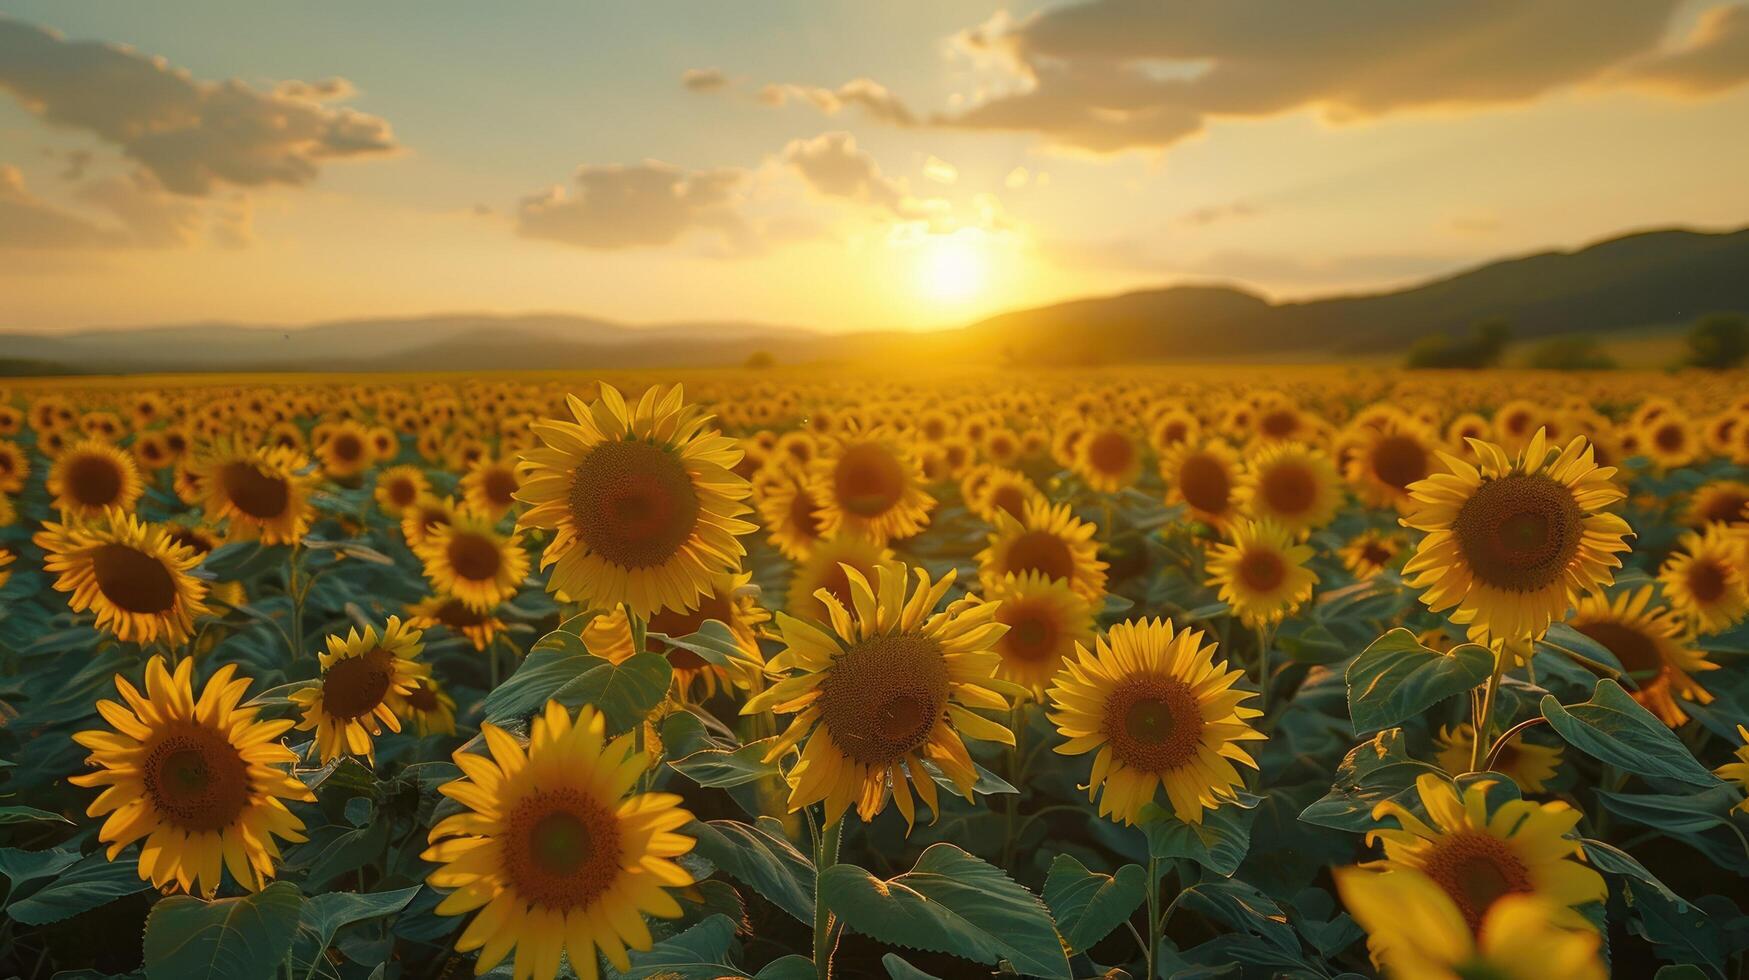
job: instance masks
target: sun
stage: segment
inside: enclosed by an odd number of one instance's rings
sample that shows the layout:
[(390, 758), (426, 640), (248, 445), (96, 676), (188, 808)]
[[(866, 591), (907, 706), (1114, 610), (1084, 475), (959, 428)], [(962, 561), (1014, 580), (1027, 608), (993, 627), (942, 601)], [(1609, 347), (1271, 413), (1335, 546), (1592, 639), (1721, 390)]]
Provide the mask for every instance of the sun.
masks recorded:
[(989, 258), (980, 241), (963, 234), (933, 236), (923, 245), (918, 255), (916, 267), (920, 292), (929, 299), (939, 302), (962, 302), (977, 296), (985, 287), (989, 274)]

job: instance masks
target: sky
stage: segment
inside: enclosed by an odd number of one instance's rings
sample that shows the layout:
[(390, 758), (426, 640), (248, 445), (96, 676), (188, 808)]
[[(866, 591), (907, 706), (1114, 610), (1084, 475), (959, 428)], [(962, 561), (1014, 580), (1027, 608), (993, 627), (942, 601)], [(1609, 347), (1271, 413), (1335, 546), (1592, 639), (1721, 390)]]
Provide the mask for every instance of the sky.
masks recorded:
[(444, 312), (573, 312), (634, 323), (740, 320), (834, 330), (935, 328), (1055, 300), (1184, 282), (1231, 281), (1277, 299), (1390, 287), (1503, 256), (1581, 245), (1628, 230), (1679, 225), (1717, 231), (1749, 222), (1749, 4), (1736, 0), (1096, 0), (1076, 3), (937, 0), (928, 3), (384, 0), (265, 5), (219, 0), (0, 1), (0, 332), (219, 320), (278, 324)]

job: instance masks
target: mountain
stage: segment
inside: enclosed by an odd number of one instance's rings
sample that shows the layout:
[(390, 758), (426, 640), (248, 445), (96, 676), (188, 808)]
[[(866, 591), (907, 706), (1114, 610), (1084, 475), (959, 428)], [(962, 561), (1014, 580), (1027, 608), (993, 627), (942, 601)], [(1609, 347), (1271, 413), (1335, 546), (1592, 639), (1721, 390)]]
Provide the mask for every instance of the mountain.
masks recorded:
[(1682, 324), (1711, 311), (1749, 311), (1749, 229), (1722, 233), (1669, 229), (1628, 234), (1572, 251), (1551, 251), (1497, 261), (1403, 289), (1277, 303), (1231, 285), (1181, 285), (1064, 302), (1005, 313), (956, 329), (926, 333), (880, 332), (835, 335), (755, 323), (703, 321), (636, 326), (568, 314), (459, 314), (337, 321), (302, 327), (269, 327), (222, 323), (91, 330), (68, 334), (0, 334), (0, 374), (40, 372), (59, 364), (86, 373), (169, 371), (573, 370), (737, 365), (756, 352), (771, 352), (781, 363), (872, 362), (894, 359), (1054, 365), (1170, 360), (1297, 360), (1395, 352), (1430, 334), (1462, 335), (1477, 321), (1502, 316), (1520, 339)]

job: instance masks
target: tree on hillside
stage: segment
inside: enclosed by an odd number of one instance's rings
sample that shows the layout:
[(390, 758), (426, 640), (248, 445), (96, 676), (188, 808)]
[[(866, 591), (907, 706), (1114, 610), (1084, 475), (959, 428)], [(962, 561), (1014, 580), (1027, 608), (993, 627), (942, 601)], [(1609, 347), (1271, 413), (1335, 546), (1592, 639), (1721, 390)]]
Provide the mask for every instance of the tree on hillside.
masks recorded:
[(1687, 335), (1689, 350), (1688, 363), (1693, 366), (1716, 370), (1723, 370), (1741, 365), (1749, 356), (1749, 318), (1739, 313), (1712, 313), (1698, 319)]
[(1612, 369), (1618, 364), (1601, 348), (1597, 339), (1590, 335), (1568, 335), (1549, 339), (1538, 345), (1529, 355), (1527, 366), (1538, 369), (1566, 371)]
[(1406, 363), (1411, 368), (1483, 369), (1498, 364), (1512, 336), (1511, 325), (1503, 318), (1496, 317), (1481, 321), (1474, 325), (1468, 338), (1455, 341), (1443, 334), (1435, 334), (1420, 338), (1410, 349)]

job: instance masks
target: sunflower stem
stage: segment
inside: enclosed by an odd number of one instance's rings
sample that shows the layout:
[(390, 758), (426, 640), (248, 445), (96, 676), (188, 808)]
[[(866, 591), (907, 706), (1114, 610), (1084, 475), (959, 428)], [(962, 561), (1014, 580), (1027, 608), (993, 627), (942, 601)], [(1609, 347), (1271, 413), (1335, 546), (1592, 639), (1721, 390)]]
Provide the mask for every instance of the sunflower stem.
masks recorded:
[(1495, 740), (1486, 757), (1481, 771), (1494, 771), (1495, 767), (1511, 740), (1530, 728), (1546, 722), (1545, 718), (1539, 715), (1517, 724), (1503, 734), (1499, 739)]
[(1160, 873), (1160, 858), (1150, 854), (1148, 870), (1149, 887), (1147, 894), (1147, 910), (1149, 926), (1148, 940), (1145, 949), (1145, 976), (1151, 979), (1156, 976), (1156, 965), (1164, 923), (1159, 911)]
[(818, 980), (829, 980), (832, 951), (831, 933), (832, 919), (826, 906), (819, 882), (824, 871), (836, 863), (841, 840), (842, 822), (841, 818), (827, 825), (818, 836), (815, 851), (816, 893), (814, 899), (814, 927), (813, 956)]
[[(1024, 785), (1024, 769), (1025, 763), (1024, 748), (1026, 723), (1025, 700), (1021, 697), (1011, 706), (1010, 719), (1010, 729), (1015, 735), (1015, 743), (1009, 750), (1009, 779), (1017, 790)], [(1017, 792), (1006, 795), (1004, 800), (1005, 824), (1002, 867), (1011, 866), (1015, 851), (1019, 796)]]
[(1479, 771), (1483, 760), (1483, 745), (1488, 743), (1491, 736), (1493, 714), (1496, 698), (1505, 666), (1504, 651), (1496, 656), (1494, 668), (1491, 673), (1484, 692), (1477, 718), (1472, 744), (1470, 766), (1471, 771)]
[(1255, 629), (1258, 646), (1257, 665), (1257, 680), (1260, 694), (1259, 709), (1264, 713), (1259, 722), (1266, 723), (1270, 704), (1270, 693), (1271, 679), (1269, 667), (1269, 649), (1272, 642), (1270, 627), (1260, 625)]

